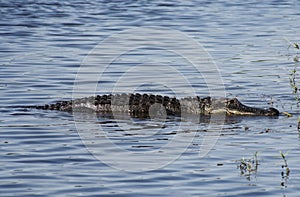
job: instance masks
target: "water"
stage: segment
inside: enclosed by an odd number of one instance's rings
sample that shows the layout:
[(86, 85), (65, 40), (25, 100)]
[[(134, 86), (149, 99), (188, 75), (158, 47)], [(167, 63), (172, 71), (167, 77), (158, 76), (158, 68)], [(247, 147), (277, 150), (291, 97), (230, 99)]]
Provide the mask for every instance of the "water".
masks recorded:
[[(299, 42), (299, 1), (236, 2), (174, 1), (170, 2), (158, 1), (46, 1), (0, 1), (0, 94), (0, 131), (1, 167), (0, 196), (183, 196), (296, 196), (299, 190), (299, 136), (297, 125), (299, 110), (290, 86), (290, 73), (295, 67), (293, 60), (297, 52), (287, 41)], [(43, 104), (71, 98), (78, 68), (86, 63), (85, 57), (102, 41), (117, 33), (134, 28), (151, 26), (162, 27), (179, 31), (203, 45), (210, 54), (218, 67), (224, 86), (226, 95), (239, 98), (245, 104), (261, 107), (272, 106), (295, 115), (290, 118), (283, 116), (276, 118), (257, 117), (235, 118), (225, 121), (224, 125), (219, 122), (200, 121), (194, 117), (186, 117), (185, 121), (175, 117), (162, 121), (151, 119), (133, 119), (122, 115), (115, 118), (82, 114), (74, 115), (62, 112), (14, 109), (9, 106)], [(116, 58), (96, 85), (93, 78), (83, 78), (81, 82), (91, 88), (79, 93), (85, 95), (94, 94), (95, 88), (98, 93), (121, 92), (147, 92), (183, 96), (194, 92), (203, 96), (214, 93), (223, 87), (210, 88), (205, 82), (206, 77), (197, 71), (190, 62), (172, 51), (144, 47), (129, 51)], [(243, 175), (238, 167), (242, 158), (251, 159), (258, 152), (258, 170)], [(290, 172), (287, 176), (281, 156), (279, 150), (285, 154)], [(180, 42), (181, 36), (178, 40), (179, 49), (189, 50), (190, 46)], [(122, 149), (113, 149), (108, 139)], [(98, 76), (93, 69), (86, 76)], [(101, 149), (91, 149), (93, 141)], [(130, 44), (136, 39), (130, 38)], [(205, 155), (205, 149), (211, 150)], [(177, 142), (167, 147), (170, 142)]]

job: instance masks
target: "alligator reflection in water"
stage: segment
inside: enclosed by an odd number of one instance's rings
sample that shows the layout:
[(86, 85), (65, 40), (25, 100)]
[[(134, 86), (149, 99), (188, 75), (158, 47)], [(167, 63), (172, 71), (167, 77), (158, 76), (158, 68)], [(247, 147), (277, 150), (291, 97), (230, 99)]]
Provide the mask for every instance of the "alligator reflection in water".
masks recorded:
[(73, 111), (86, 112), (91, 111), (99, 113), (113, 113), (117, 112), (130, 114), (133, 117), (165, 117), (168, 115), (195, 114), (209, 115), (214, 114), (239, 115), (248, 116), (279, 116), (279, 111), (274, 108), (264, 108), (266, 109), (251, 107), (242, 104), (237, 98), (218, 98), (216, 99), (209, 97), (202, 98), (198, 97), (190, 97), (179, 99), (178, 98), (165, 96), (148, 94), (124, 94), (108, 95), (100, 95), (67, 101), (61, 101), (50, 105), (34, 106), (20, 106), (26, 108), (33, 108), (47, 110)]
[(278, 119), (278, 116), (266, 116), (262, 117), (256, 116), (246, 116), (248, 117), (242, 116), (223, 116), (199, 115), (194, 114), (190, 115), (187, 115), (183, 117), (175, 116), (167, 116), (163, 118), (154, 118), (152, 119), (151, 117), (147, 116), (142, 117), (140, 116), (133, 116), (129, 114), (121, 113), (108, 113), (102, 114), (96, 113), (96, 117), (94, 114), (89, 113), (75, 112), (76, 114), (76, 120), (78, 121), (82, 120), (83, 121), (90, 120), (96, 118), (98, 122), (99, 123), (103, 123), (102, 120), (105, 123), (109, 122), (107, 121), (129, 120), (133, 122), (139, 123), (143, 120), (149, 120), (150, 117), (151, 121), (156, 123), (161, 122), (188, 122), (195, 124), (199, 124), (204, 123), (205, 125), (208, 124), (223, 124), (230, 125), (242, 122), (242, 121), (247, 120), (253, 121), (254, 120), (261, 120), (261, 118), (272, 119)]

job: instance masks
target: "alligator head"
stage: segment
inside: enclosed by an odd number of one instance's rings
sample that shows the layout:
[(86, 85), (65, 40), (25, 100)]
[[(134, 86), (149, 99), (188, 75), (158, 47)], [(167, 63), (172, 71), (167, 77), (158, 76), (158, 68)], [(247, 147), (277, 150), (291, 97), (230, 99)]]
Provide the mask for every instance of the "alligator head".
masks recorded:
[(236, 98), (232, 98), (232, 99), (228, 98), (212, 99), (209, 97), (207, 97), (202, 99), (202, 111), (204, 111), (206, 115), (207, 114), (225, 113), (228, 115), (242, 115), (263, 116), (278, 116), (280, 112), (276, 109), (271, 107), (272, 108), (258, 108), (247, 106), (243, 104)]

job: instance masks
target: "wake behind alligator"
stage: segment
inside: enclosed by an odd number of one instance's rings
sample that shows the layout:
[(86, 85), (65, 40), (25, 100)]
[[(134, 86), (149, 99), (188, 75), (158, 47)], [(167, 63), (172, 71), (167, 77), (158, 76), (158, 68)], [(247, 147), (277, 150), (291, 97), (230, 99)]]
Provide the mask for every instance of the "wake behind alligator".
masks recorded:
[(274, 108), (259, 108), (247, 106), (243, 104), (236, 98), (216, 98), (206, 97), (202, 98), (198, 97), (190, 97), (178, 99), (179, 98), (159, 95), (147, 94), (141, 94), (137, 93), (133, 94), (124, 94), (106, 95), (100, 95), (65, 101), (60, 101), (53, 104), (40, 105), (36, 106), (21, 106), (25, 108), (32, 108), (46, 110), (55, 110), (73, 112), (71, 111), (81, 112), (85, 112), (110, 113), (118, 112), (123, 113), (127, 113), (133, 116), (140, 116), (142, 117), (155, 114), (155, 116), (160, 115), (180, 115), (181, 113), (205, 115), (209, 115), (219, 113), (226, 113), (226, 115), (264, 116), (279, 116), (279, 111)]

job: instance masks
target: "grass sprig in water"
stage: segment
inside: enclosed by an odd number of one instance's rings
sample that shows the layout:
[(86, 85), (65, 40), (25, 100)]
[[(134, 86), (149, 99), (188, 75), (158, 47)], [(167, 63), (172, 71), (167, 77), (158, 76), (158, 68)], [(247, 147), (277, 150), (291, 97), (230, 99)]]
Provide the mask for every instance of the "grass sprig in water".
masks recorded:
[(281, 166), (283, 170), (282, 172), (281, 170), (281, 178), (282, 176), (281, 186), (286, 186), (287, 179), (289, 178), (290, 172), (290, 168), (288, 167), (287, 158), (286, 160), (286, 155), (281, 151), (280, 150), (280, 155), (283, 160), (284, 164), (282, 165)]
[(239, 168), (241, 172), (242, 175), (246, 175), (246, 176), (250, 177), (251, 173), (256, 172), (257, 172), (258, 166), (259, 165), (258, 158), (257, 159), (258, 152), (257, 152), (253, 155), (255, 156), (251, 159), (247, 159), (243, 158), (240, 160)]
[(293, 43), (286, 38), (286, 41), (289, 42), (289, 45), (288, 49), (292, 47), (296, 51), (292, 52), (289, 51), (288, 57), (293, 57), (294, 68), (290, 71), (289, 76), (289, 81), (292, 92), (297, 103), (297, 107), (299, 107), (300, 102), (300, 98), (298, 94), (299, 94), (299, 83), (297, 79), (299, 76), (298, 70), (297, 72), (299, 62), (300, 48), (299, 44), (295, 42)]

